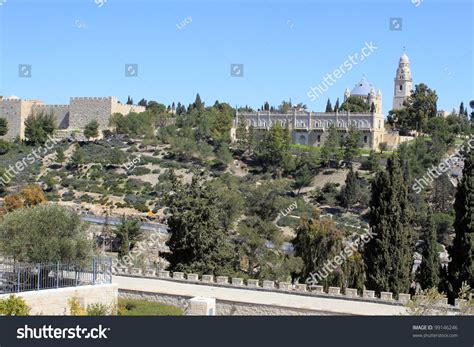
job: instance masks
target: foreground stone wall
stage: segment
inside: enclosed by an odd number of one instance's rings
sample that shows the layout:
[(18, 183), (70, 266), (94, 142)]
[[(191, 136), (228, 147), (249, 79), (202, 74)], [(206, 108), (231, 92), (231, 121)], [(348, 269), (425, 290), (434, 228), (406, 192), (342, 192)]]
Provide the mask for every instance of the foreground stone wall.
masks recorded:
[[(287, 315), (328, 315), (331, 314), (319, 311), (280, 307), (271, 305), (249, 304), (245, 303), (220, 300), (216, 300), (216, 315), (227, 316), (237, 315), (248, 316)], [(145, 292), (126, 290), (119, 290), (119, 297), (122, 298), (143, 300), (171, 305), (179, 307), (185, 311), (188, 309), (189, 301), (192, 297)]]
[[(117, 285), (111, 284), (102, 285), (84, 286), (44, 290), (19, 293), (15, 295), (23, 298), (31, 309), (30, 315), (70, 315), (68, 301), (72, 298), (76, 297), (84, 308), (89, 305), (98, 303), (108, 305), (116, 305), (118, 298), (118, 289)], [(10, 295), (0, 295), (0, 300), (8, 297)]]

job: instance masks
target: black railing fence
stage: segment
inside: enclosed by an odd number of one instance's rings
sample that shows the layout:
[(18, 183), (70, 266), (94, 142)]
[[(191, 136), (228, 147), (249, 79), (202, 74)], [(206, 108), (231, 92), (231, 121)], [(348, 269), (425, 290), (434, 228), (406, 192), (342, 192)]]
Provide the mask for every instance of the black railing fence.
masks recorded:
[(104, 284), (108, 284), (112, 282), (112, 258), (108, 257), (94, 257), (89, 264), (85, 266), (81, 266), (73, 264), (67, 264), (58, 262), (54, 263), (29, 264), (19, 263), (9, 260), (0, 260), (0, 294), (16, 293), (30, 291), (78, 286)]

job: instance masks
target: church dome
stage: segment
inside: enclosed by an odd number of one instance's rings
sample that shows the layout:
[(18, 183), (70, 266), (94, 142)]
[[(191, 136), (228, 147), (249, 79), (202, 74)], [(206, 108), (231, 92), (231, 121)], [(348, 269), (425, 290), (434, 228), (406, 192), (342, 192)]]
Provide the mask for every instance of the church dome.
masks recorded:
[(407, 55), (406, 54), (405, 52), (400, 58), (400, 63), (404, 63), (407, 64), (409, 63), (409, 59)]
[(351, 95), (360, 96), (367, 96), (370, 92), (372, 87), (370, 83), (364, 78), (362, 78), (355, 86), (352, 90), (351, 93)]

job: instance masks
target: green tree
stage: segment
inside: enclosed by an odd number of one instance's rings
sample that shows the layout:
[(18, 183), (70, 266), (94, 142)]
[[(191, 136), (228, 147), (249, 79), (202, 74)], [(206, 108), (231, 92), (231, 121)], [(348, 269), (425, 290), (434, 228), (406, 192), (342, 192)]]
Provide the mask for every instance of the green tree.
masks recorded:
[(356, 113), (366, 113), (370, 111), (370, 104), (369, 104), (363, 99), (359, 97), (355, 96), (349, 96), (342, 104), (339, 109), (343, 110), (348, 111)]
[(44, 144), (48, 140), (48, 136), (53, 135), (56, 129), (55, 120), (54, 115), (50, 113), (38, 112), (40, 113), (30, 115), (25, 122), (25, 136), (29, 144), (35, 145)]
[(464, 164), (462, 179), (458, 185), (454, 203), (455, 217), (454, 227), (455, 235), (452, 246), (448, 248), (451, 259), (448, 270), (450, 279), (451, 289), (447, 296), (453, 300), (461, 288), (463, 282), (467, 282), (470, 287), (474, 287), (474, 204), (474, 152), (469, 150), (469, 153), (463, 153), (466, 157)]
[[(238, 251), (241, 257), (241, 263), (246, 264), (246, 273), (252, 278), (287, 281), (291, 278), (290, 273), (301, 270), (301, 261), (294, 261), (293, 257), (287, 257), (281, 249), (283, 242), (281, 232), (272, 223), (264, 221), (257, 216), (253, 216), (244, 220), (239, 224), (238, 231)], [(272, 248), (268, 248), (268, 242), (271, 242)], [(282, 267), (285, 262), (286, 264)]]
[(278, 123), (276, 123), (266, 132), (263, 140), (258, 146), (256, 155), (258, 160), (264, 168), (268, 169), (271, 168), (281, 167), (282, 164), (286, 156), (289, 155), (289, 145), (286, 132), (282, 128)]
[(438, 98), (435, 91), (430, 89), (427, 85), (423, 83), (416, 85), (410, 96), (406, 102), (405, 106), (410, 116), (411, 124), (412, 129), (421, 130), (425, 130), (429, 119), (436, 117), (437, 111), (437, 100)]
[(333, 110), (331, 102), (329, 98), (328, 99), (325, 112), (328, 113), (333, 112)]
[(414, 238), (411, 223), (413, 216), (412, 208), (408, 198), (408, 190), (404, 178), (399, 158), (395, 156), (388, 159), (386, 171), (380, 171), (376, 176), (372, 184), (372, 197), (370, 203), (370, 226), (375, 236), (366, 245), (364, 251), (364, 260), (366, 267), (366, 287), (377, 292), (388, 291), (398, 294), (407, 292), (410, 288), (413, 251), (414, 247)]
[(423, 240), (422, 261), (418, 269), (417, 268), (416, 278), (422, 289), (427, 289), (440, 286), (440, 271), (441, 265), (437, 249), (437, 238), (436, 231), (431, 210), (429, 212), (422, 240)]
[(75, 149), (71, 157), (69, 162), (69, 166), (74, 169), (76, 169), (85, 164), (85, 155), (83, 150), (78, 144)]
[(340, 147), (340, 141), (337, 130), (335, 126), (331, 126), (328, 131), (328, 135), (322, 147), (321, 152), (321, 158), (325, 164), (329, 167), (331, 161), (340, 159), (339, 151)]
[(168, 220), (168, 225), (171, 236), (167, 243), (171, 252), (167, 257), (172, 271), (194, 272), (204, 274), (227, 275), (231, 274), (235, 268), (235, 251), (230, 237), (223, 225), (223, 216), (225, 212), (219, 204), (219, 196), (205, 184), (199, 182), (195, 176), (190, 184), (182, 184), (173, 176), (172, 181), (172, 189), (166, 197), (165, 202), (169, 207), (171, 215)]
[(20, 262), (35, 263), (46, 263), (61, 262), (75, 264), (84, 264), (89, 260), (92, 254), (92, 242), (87, 238), (86, 227), (82, 222), (80, 216), (64, 207), (46, 204), (41, 204), (30, 208), (25, 208), (13, 211), (5, 215), (0, 225), (0, 250), (3, 255), (10, 257)]
[(194, 108), (195, 108), (199, 111), (203, 110), (204, 109), (204, 105), (199, 94), (200, 93), (197, 93), (194, 104), (193, 103)]
[(377, 172), (380, 168), (380, 162), (379, 164), (380, 159), (379, 155), (374, 151), (372, 150), (369, 155), (367, 159), (363, 162), (361, 168), (364, 170), (368, 170), (372, 173)]
[(351, 162), (359, 153), (360, 148), (362, 145), (361, 137), (361, 133), (355, 127), (351, 126), (343, 142), (343, 157), (346, 162)]
[[(362, 290), (363, 284), (363, 272), (362, 259), (356, 250), (349, 247), (345, 247), (344, 236), (342, 232), (336, 228), (334, 222), (328, 218), (319, 218), (319, 211), (314, 211), (311, 219), (303, 218), (296, 230), (296, 238), (292, 241), (294, 248), (294, 255), (303, 259), (303, 268), (299, 274), (306, 283), (315, 284), (315, 281), (326, 288), (330, 286), (336, 286), (344, 288), (357, 288)], [(341, 254), (343, 254), (348, 258), (340, 265), (331, 261)], [(332, 265), (332, 268), (327, 268), (330, 261)]]
[(123, 216), (120, 223), (117, 227), (115, 233), (117, 237), (116, 239), (118, 243), (119, 249), (118, 254), (119, 258), (122, 258), (130, 253), (131, 250), (135, 247), (136, 243), (142, 239), (143, 234), (140, 223), (136, 220), (127, 219)]
[(341, 190), (341, 206), (348, 209), (354, 205), (358, 200), (358, 196), (359, 186), (357, 174), (351, 168), (346, 178), (344, 187)]
[(7, 134), (8, 132), (8, 123), (7, 119), (3, 118), (0, 118), (0, 136), (3, 136)]
[(62, 164), (65, 160), (65, 158), (64, 149), (62, 147), (58, 147), (56, 151), (56, 156), (55, 158), (56, 162), (57, 162), (62, 165)]
[(99, 123), (96, 121), (98, 120), (93, 120), (86, 125), (84, 129), (84, 135), (88, 140), (91, 138), (97, 138), (99, 135)]

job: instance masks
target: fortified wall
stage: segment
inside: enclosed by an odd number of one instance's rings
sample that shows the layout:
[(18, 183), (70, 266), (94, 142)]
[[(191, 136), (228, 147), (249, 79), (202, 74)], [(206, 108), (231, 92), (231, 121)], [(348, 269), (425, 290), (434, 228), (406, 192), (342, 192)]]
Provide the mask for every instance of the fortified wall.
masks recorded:
[(120, 113), (127, 116), (130, 112), (143, 112), (147, 109), (142, 106), (121, 104), (116, 97), (71, 97), (69, 105), (48, 105), (39, 100), (26, 100), (15, 97), (4, 98), (0, 96), (0, 118), (7, 118), (9, 131), (3, 138), (10, 140), (20, 137), (21, 139), (25, 139), (25, 133), (24, 124), (28, 116), (42, 112), (53, 115), (56, 125), (59, 130), (79, 130), (84, 129), (87, 124), (94, 120), (98, 121), (100, 130), (105, 130), (109, 128), (109, 118), (114, 113)]

